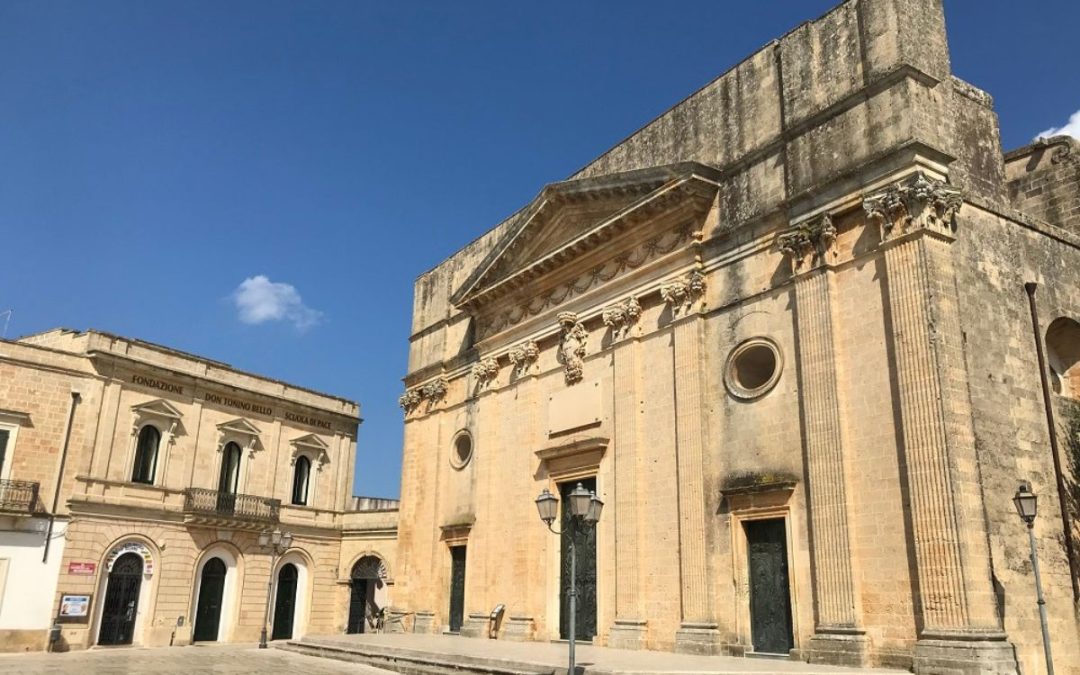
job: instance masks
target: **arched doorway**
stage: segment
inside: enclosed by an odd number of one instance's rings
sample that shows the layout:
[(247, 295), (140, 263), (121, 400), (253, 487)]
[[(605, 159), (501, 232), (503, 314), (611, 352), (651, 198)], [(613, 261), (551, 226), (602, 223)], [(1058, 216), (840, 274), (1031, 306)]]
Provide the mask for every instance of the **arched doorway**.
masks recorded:
[(223, 596), (227, 570), (224, 562), (219, 557), (213, 557), (204, 564), (200, 580), (200, 587), (193, 634), (193, 641), (217, 641), (219, 632)]
[(229, 442), (224, 447), (220, 466), (217, 503), (217, 509), (219, 513), (230, 514), (234, 512), (239, 482), (240, 463), (242, 452), (239, 445), (234, 442)]
[(353, 567), (351, 572), (349, 613), (347, 627), (347, 633), (364, 633), (374, 625), (373, 617), (379, 610), (375, 600), (376, 589), (380, 588), (384, 585), (385, 567), (383, 563), (378, 557), (369, 555), (361, 558)]
[(272, 635), (271, 639), (289, 639), (293, 637), (293, 630), (295, 614), (298, 573), (297, 566), (291, 563), (287, 563), (280, 568), (278, 575), (276, 598), (274, 611)]
[(109, 573), (103, 606), (98, 641), (98, 645), (123, 645), (132, 643), (139, 602), (139, 595), (143, 572), (143, 557), (133, 552), (127, 552), (116, 559)]

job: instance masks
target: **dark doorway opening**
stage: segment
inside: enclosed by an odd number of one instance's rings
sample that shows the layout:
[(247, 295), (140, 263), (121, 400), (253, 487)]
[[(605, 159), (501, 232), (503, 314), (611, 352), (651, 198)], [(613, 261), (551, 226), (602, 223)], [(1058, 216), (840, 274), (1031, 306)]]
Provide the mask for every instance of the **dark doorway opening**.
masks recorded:
[(132, 643), (137, 614), (143, 569), (143, 561), (140, 555), (128, 552), (122, 555), (115, 561), (108, 577), (98, 641), (98, 645), (124, 645)]
[(460, 631), (464, 618), (464, 605), (466, 562), (466, 546), (461, 546), (450, 547), (451, 557), (451, 577), (449, 619), (449, 630), (456, 633)]
[(223, 594), (226, 575), (226, 564), (219, 558), (215, 557), (210, 559), (204, 564), (200, 579), (199, 594), (193, 634), (193, 641), (214, 641), (218, 640)]
[(242, 452), (239, 445), (234, 442), (229, 442), (224, 446), (219, 475), (219, 480), (217, 500), (217, 512), (224, 514), (234, 514), (238, 488), (240, 464)]
[(784, 518), (743, 522), (748, 548), (748, 568), (750, 591), (751, 636), (754, 652), (787, 655), (793, 647), (790, 595), (786, 545), (786, 530)]
[(349, 612), (347, 630), (348, 634), (365, 633), (369, 617), (368, 606), (369, 580), (352, 578), (351, 584)]
[(579, 483), (588, 491), (596, 491), (596, 478), (589, 478), (559, 484), (561, 503), (561, 526), (560, 635), (562, 639), (569, 639), (571, 572), (570, 545), (572, 541), (577, 553), (576, 568), (577, 596), (575, 626), (576, 639), (590, 641), (596, 635), (597, 615), (596, 527), (573, 528), (569, 508), (569, 494)]
[(277, 581), (277, 589), (273, 621), (272, 635), (271, 639), (289, 639), (293, 638), (293, 632), (298, 572), (297, 567), (291, 563), (286, 563), (279, 571)]

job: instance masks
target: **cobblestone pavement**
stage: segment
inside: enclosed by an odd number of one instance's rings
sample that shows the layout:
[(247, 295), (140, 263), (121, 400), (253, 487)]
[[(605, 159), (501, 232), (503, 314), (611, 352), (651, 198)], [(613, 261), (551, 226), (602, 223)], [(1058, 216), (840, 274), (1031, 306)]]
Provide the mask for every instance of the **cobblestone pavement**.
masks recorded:
[(250, 673), (265, 675), (392, 675), (389, 671), (358, 664), (301, 655), (274, 649), (260, 650), (251, 645), (199, 646), (190, 647), (156, 648), (100, 648), (87, 651), (56, 654), (0, 654), (0, 674), (38, 675), (200, 675), (204, 673), (227, 675)]

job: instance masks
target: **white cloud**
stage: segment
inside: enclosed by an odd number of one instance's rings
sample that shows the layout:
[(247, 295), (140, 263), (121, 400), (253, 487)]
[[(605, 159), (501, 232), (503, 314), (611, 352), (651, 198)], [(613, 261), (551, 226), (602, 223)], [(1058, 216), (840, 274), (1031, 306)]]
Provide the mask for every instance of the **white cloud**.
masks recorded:
[(1037, 137), (1049, 137), (1057, 135), (1069, 135), (1080, 140), (1080, 110), (1076, 110), (1070, 117), (1067, 123), (1063, 126), (1048, 129), (1040, 133)]
[(322, 313), (304, 305), (297, 289), (292, 284), (271, 281), (264, 274), (244, 279), (231, 296), (238, 310), (240, 321), (250, 324), (259, 324), (269, 321), (291, 321), (297, 329), (303, 330), (311, 327), (320, 320)]

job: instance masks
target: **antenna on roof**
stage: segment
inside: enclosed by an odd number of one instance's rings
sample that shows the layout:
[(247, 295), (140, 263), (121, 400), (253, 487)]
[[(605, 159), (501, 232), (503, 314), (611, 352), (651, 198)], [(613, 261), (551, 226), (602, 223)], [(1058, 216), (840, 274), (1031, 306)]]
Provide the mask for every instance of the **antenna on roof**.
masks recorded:
[(4, 316), (4, 323), (2, 332), (0, 332), (0, 339), (6, 339), (6, 333), (10, 319), (13, 314), (14, 309), (9, 309), (2, 312), (0, 312), (0, 316)]

